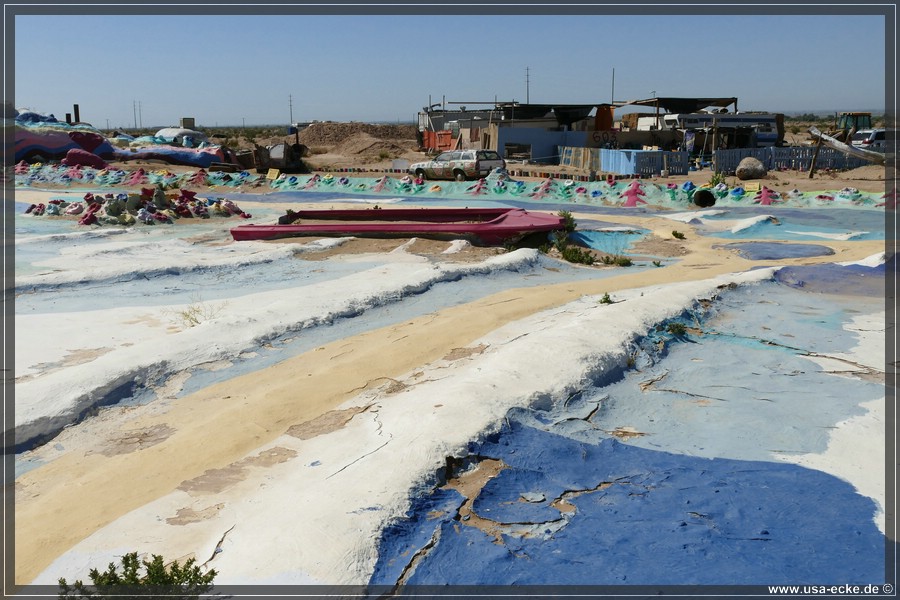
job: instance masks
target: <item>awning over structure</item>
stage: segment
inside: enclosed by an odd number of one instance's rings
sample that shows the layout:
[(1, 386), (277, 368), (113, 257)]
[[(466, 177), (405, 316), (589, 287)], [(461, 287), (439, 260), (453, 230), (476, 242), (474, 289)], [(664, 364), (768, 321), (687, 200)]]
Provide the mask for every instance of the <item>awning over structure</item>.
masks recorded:
[(597, 104), (534, 104), (502, 103), (497, 105), (506, 120), (514, 120), (519, 119), (523, 120), (555, 117), (559, 125), (570, 125), (588, 117)]
[(699, 112), (707, 108), (713, 107), (726, 108), (733, 105), (733, 111), (737, 112), (737, 97), (707, 98), (673, 97), (655, 97), (647, 99), (612, 103), (616, 107), (621, 107), (633, 105), (657, 107), (668, 113), (690, 113)]

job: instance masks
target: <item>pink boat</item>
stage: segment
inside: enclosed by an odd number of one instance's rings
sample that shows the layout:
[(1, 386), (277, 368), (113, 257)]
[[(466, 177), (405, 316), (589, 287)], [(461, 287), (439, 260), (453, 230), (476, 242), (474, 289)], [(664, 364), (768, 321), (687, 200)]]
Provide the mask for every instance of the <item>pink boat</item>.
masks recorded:
[(369, 209), (288, 211), (278, 224), (270, 225), (246, 224), (231, 229), (232, 238), (237, 241), (274, 239), (303, 236), (409, 237), (465, 238), (484, 245), (500, 245), (520, 239), (530, 234), (564, 229), (563, 217), (541, 212), (532, 212), (517, 208), (415, 208), (411, 209)]

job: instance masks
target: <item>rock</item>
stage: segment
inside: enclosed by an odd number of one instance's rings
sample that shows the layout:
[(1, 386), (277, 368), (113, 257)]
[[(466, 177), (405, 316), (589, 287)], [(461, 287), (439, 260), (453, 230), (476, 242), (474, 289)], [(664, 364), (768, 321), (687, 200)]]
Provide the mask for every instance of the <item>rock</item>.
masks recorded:
[(67, 151), (65, 158), (61, 159), (61, 164), (68, 166), (85, 166), (97, 169), (105, 169), (109, 166), (102, 158), (88, 151), (78, 148), (74, 148)]
[(767, 174), (767, 170), (761, 161), (752, 157), (746, 157), (740, 162), (735, 171), (735, 175), (742, 181), (764, 178)]

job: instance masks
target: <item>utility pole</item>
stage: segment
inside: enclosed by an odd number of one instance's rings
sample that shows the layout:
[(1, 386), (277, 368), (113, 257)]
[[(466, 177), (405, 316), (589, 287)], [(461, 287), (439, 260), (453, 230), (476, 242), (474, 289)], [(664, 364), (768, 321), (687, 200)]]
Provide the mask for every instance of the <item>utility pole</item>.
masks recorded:
[(289, 100), (290, 120), (290, 125), (293, 125), (293, 121), (292, 104), (292, 95), (289, 95)]
[(529, 67), (526, 67), (526, 104), (530, 103), (529, 88)]
[(143, 127), (142, 122), (142, 101), (138, 101), (138, 111), (140, 127), (142, 128)]
[(612, 79), (611, 100), (611, 104), (615, 102), (614, 98), (615, 94), (614, 95), (615, 81), (615, 68), (613, 68), (612, 71)]

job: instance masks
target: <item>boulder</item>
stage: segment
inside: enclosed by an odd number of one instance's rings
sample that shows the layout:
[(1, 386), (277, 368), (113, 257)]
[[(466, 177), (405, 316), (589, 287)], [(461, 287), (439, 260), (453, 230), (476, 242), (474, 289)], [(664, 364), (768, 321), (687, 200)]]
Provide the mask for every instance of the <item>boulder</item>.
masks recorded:
[(739, 164), (736, 169), (735, 172), (736, 177), (742, 181), (764, 178), (767, 174), (767, 170), (761, 161), (752, 157), (745, 157)]
[(104, 169), (109, 166), (103, 159), (96, 155), (85, 150), (73, 148), (67, 151), (65, 158), (62, 159), (61, 164), (68, 166), (82, 166), (91, 167), (97, 169)]

